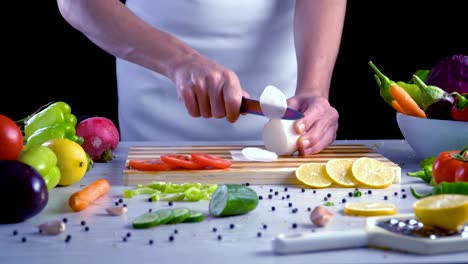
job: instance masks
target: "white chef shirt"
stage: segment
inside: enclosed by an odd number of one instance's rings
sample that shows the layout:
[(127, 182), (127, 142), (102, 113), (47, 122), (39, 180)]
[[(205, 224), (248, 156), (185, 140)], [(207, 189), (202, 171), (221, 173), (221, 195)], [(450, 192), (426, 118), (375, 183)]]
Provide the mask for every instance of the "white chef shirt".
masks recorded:
[[(138, 16), (151, 25), (180, 39), (202, 54), (232, 70), (238, 75), (242, 88), (250, 94), (251, 98), (258, 99), (264, 88), (270, 84), (280, 88), (287, 98), (293, 96), (296, 87), (297, 69), (293, 36), (293, 18), (295, 1), (291, 0), (127, 0), (126, 5)], [(236, 123), (230, 123), (225, 119), (191, 117), (182, 102), (178, 98), (174, 83), (164, 76), (145, 68), (118, 58), (116, 64), (117, 73), (119, 120), (121, 139), (129, 141), (164, 140), (207, 140), (211, 141), (234, 140), (261, 140), (263, 125), (268, 121), (267, 117), (252, 115), (241, 115)]]

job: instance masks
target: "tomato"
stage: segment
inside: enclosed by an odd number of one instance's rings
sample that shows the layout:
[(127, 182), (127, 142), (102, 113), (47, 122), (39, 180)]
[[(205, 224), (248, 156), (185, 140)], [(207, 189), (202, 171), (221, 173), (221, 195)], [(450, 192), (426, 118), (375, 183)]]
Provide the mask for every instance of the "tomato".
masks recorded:
[(191, 158), (199, 163), (204, 165), (208, 167), (219, 168), (224, 169), (229, 168), (232, 164), (230, 161), (216, 156), (208, 155), (210, 154), (198, 153), (191, 153)]
[(13, 120), (6, 116), (0, 114), (0, 160), (15, 160), (21, 152), (23, 148), (23, 136), (22, 132), (20, 128)]
[(162, 160), (156, 159), (151, 159), (149, 160), (129, 160), (129, 167), (137, 170), (144, 171), (164, 171), (176, 169), (181, 168), (178, 166), (173, 165), (160, 161)]
[(163, 155), (159, 158), (165, 163), (173, 165), (182, 167), (188, 169), (204, 169), (205, 165), (199, 163), (191, 158), (191, 156), (176, 154), (165, 154), (167, 155)]
[(442, 182), (468, 181), (468, 144), (461, 151), (455, 150), (441, 152), (436, 158), (434, 162), (432, 170), (434, 181), (438, 184)]

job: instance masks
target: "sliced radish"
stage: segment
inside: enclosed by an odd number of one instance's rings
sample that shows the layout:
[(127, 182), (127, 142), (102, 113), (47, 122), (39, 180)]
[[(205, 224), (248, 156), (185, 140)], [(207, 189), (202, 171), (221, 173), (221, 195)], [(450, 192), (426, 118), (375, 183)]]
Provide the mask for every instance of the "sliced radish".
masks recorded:
[(275, 153), (261, 148), (253, 147), (247, 147), (243, 149), (242, 150), (242, 154), (248, 159), (254, 161), (262, 161), (267, 162), (276, 160), (279, 156)]
[(278, 155), (290, 155), (297, 151), (297, 139), (299, 138), (299, 134), (296, 133), (293, 127), (295, 120), (290, 120), (272, 119), (264, 125), (263, 132), (263, 139), (266, 149), (275, 153)]
[(261, 95), (259, 100), (262, 111), (265, 116), (271, 119), (281, 119), (284, 115), (286, 111), (287, 107), (287, 99), (283, 92), (276, 87), (269, 84), (264, 90)]

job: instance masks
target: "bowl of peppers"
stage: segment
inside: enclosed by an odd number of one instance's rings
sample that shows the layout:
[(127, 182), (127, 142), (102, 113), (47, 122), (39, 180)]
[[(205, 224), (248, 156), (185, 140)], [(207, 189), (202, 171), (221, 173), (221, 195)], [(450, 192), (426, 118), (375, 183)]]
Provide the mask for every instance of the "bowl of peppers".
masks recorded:
[(443, 151), (453, 149), (460, 149), (468, 143), (468, 73), (468, 55), (454, 55), (445, 58), (428, 70), (419, 70), (414, 73), (410, 81), (394, 81), (380, 71), (372, 61), (368, 63), (374, 72), (374, 77), (380, 89), (380, 95), (389, 106), (396, 110), (396, 121), (404, 138), (416, 153), (419, 158), (426, 158), (432, 156), (436, 156)]

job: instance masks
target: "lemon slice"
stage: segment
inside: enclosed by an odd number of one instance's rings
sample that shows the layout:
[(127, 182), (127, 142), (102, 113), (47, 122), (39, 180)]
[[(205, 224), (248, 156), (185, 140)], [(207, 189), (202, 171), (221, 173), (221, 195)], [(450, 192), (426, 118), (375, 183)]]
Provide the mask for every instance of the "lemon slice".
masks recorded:
[(352, 166), (352, 172), (351, 176), (353, 181), (357, 183), (365, 186), (371, 188), (385, 188), (389, 186), (393, 183), (395, 177), (395, 173), (392, 168), (388, 165), (376, 159), (369, 158), (365, 157), (362, 157), (355, 160)]
[(325, 164), (319, 163), (306, 163), (301, 165), (296, 169), (295, 174), (297, 179), (304, 184), (316, 188), (323, 188), (328, 187), (333, 183), (326, 174), (325, 168)]
[(417, 219), (425, 225), (437, 227), (449, 230), (457, 230), (467, 223), (468, 223), (468, 195), (452, 194), (443, 194), (426, 197), (419, 200), (414, 203), (413, 206), (414, 213)]
[(374, 216), (389, 215), (393, 215), (397, 213), (397, 209), (394, 204), (378, 202), (350, 202), (345, 205), (344, 210), (344, 214), (348, 215), (363, 216)]
[(350, 159), (341, 159), (332, 159), (328, 161), (325, 165), (325, 167), (327, 174), (332, 181), (338, 185), (344, 187), (353, 187), (357, 184), (352, 180), (352, 172), (351, 170), (354, 160)]

